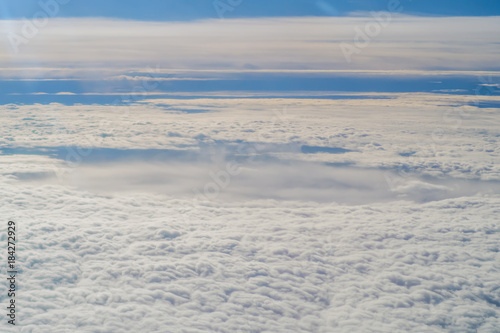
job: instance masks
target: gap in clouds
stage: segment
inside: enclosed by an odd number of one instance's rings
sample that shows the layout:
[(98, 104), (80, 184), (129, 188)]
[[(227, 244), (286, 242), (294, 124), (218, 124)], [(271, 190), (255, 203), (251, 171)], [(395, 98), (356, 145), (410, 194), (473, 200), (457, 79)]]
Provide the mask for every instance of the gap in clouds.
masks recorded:
[[(10, 79), (0, 80), (0, 103), (42, 104), (59, 103), (67, 105), (80, 104), (120, 104), (140, 101), (146, 99), (164, 98), (168, 96), (173, 98), (184, 99), (204, 97), (209, 98), (240, 96), (251, 98), (265, 94), (269, 98), (322, 98), (326, 99), (391, 98), (387, 96), (374, 96), (373, 93), (434, 93), (456, 95), (500, 95), (500, 90), (496, 86), (478, 90), (478, 85), (488, 82), (483, 76), (394, 76), (380, 75), (370, 76), (321, 73), (323, 74), (289, 75), (274, 73), (249, 73), (245, 74), (234, 74), (224, 78), (215, 76), (208, 80), (201, 80), (189, 78), (183, 80), (161, 81), (159, 76), (153, 77), (153, 83), (140, 80), (115, 79), (109, 80), (84, 80), (78, 79), (49, 81), (33, 79), (29, 81)], [(500, 77), (488, 76), (488, 80), (492, 82), (500, 81)], [(154, 85), (154, 89), (147, 90), (142, 87), (146, 84)], [(213, 95), (221, 92), (226, 95), (219, 96)], [(160, 80), (154, 83), (154, 79)]]
[[(216, 146), (199, 146), (200, 150), (120, 149), (89, 149), (88, 155), (84, 154), (78, 159), (76, 153), (78, 147), (24, 148), (1, 149), (4, 155), (44, 155), (69, 162), (54, 172), (17, 172), (11, 173), (17, 180), (25, 183), (63, 185), (98, 193), (129, 193), (142, 192), (160, 194), (170, 197), (228, 202), (265, 199), (301, 201), (332, 202), (354, 205), (403, 200), (426, 202), (466, 196), (500, 194), (500, 181), (487, 181), (460, 179), (447, 176), (435, 177), (413, 173), (402, 182), (391, 185), (386, 179), (397, 177), (397, 170), (385, 170), (381, 168), (361, 168), (354, 165), (337, 165), (330, 163), (315, 163), (289, 159), (290, 153), (301, 154), (312, 154), (320, 152), (334, 154), (344, 154), (350, 151), (341, 148), (270, 144), (264, 145), (246, 143), (244, 147), (234, 144), (220, 143)], [(229, 163), (238, 170), (236, 175), (227, 172)]]

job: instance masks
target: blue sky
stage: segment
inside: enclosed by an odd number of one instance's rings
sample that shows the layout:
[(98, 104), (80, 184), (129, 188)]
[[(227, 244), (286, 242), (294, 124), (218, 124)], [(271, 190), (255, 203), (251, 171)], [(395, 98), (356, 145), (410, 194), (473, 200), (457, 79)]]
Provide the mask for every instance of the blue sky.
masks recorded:
[[(61, 6), (60, 17), (102, 17), (143, 20), (167, 21), (172, 20), (189, 20), (218, 17), (213, 0), (149, 0), (140, 2), (131, 0), (110, 1), (92, 0), (85, 1), (73, 0)], [(391, 1), (383, 0), (242, 0), (240, 5), (238, 1), (233, 1), (234, 9), (226, 11), (225, 18), (254, 17), (311, 16), (345, 16), (357, 11), (374, 11), (387, 10), (388, 5)], [(404, 14), (415, 15), (460, 16), (479, 16), (500, 15), (500, 2), (493, 0), (467, 1), (447, 0), (436, 1), (429, 0), (400, 0)], [(2, 19), (15, 19), (32, 16), (39, 8), (39, 0), (31, 0), (18, 2), (2, 0), (0, 6)], [(229, 2), (226, 0), (220, 0), (219, 4)], [(47, 3), (51, 0), (44, 0), (43, 3)]]

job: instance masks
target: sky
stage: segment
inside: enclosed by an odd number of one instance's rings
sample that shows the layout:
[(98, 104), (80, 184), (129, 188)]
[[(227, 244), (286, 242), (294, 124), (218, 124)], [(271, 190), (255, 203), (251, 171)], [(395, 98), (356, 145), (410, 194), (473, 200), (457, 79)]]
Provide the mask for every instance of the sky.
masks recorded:
[[(49, 0), (16, 2), (0, 0), (0, 217), (17, 224), (17, 296), (8, 296), (5, 283), (0, 285), (0, 304), (16, 303), (16, 327), (4, 317), (0, 322), (1, 332), (317, 332), (497, 332), (500, 325), (500, 227), (498, 219), (500, 208), (500, 5), (499, 1), (321, 0), (191, 0), (109, 1)], [(6, 228), (0, 230), (0, 239), (7, 240)], [(6, 277), (6, 266), (0, 265), (0, 276)]]
[[(114, 0), (106, 1), (89, 0), (84, 2), (75, 0), (65, 0), (58, 17), (101, 17), (140, 20), (159, 21), (180, 21), (215, 18), (219, 18), (217, 8), (226, 8), (225, 14), (230, 18), (254, 17), (317, 16), (348, 16), (357, 12), (378, 11), (388, 10), (388, 6), (392, 3), (401, 5), (405, 13), (409, 15), (432, 16), (494, 16), (500, 14), (500, 6), (497, 1), (491, 0), (468, 1), (464, 0), (456, 1), (447, 0), (439, 1), (425, 0), (421, 1), (403, 0), (399, 1), (371, 0), (275, 0), (268, 1), (260, 0), (249, 1), (245, 0), (226, 1), (198, 0), (187, 0), (183, 1), (171, 0), (150, 0), (144, 1), (138, 6), (136, 1), (129, 0), (119, 1)], [(2, 19), (19, 19), (25, 17), (30, 17), (40, 8), (39, 1), (33, 0), (28, 0), (21, 3), (2, 1)], [(40, 1), (47, 4), (51, 1)], [(229, 7), (223, 5), (228, 3)]]

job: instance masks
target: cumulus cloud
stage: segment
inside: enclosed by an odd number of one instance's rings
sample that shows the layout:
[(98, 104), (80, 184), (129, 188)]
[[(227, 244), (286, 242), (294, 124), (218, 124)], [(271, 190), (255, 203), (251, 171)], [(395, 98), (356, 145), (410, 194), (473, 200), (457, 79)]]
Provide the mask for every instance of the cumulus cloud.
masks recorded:
[[(500, 209), (498, 154), (498, 109), (464, 106), (470, 97), (433, 94), (390, 94), (389, 99), (209, 98), (148, 100), (127, 105), (8, 105), (0, 107), (4, 126), (0, 130), (0, 203), (3, 218), (19, 223), (19, 321), (22, 331), (81, 332), (258, 332), (447, 331), (493, 332), (500, 325), (498, 267), (500, 232), (497, 216)], [(239, 169), (216, 197), (201, 198), (191, 190), (216, 182), (212, 176), (227, 170), (227, 162), (239, 163)], [(1, 292), (0, 301), (5, 304), (7, 293)], [(494, 95), (476, 98), (495, 101)]]
[(127, 332), (134, 330), (153, 332), (205, 332), (210, 331), (233, 332), (337, 332), (382, 330), (387, 331), (470, 331), (491, 332), (498, 324), (498, 249), (500, 230), (494, 216), (500, 207), (498, 197), (473, 197), (441, 201), (424, 205), (400, 202), (353, 206), (292, 201), (260, 200), (235, 203), (206, 203), (193, 206), (192, 201), (175, 199), (167, 196), (135, 193), (131, 194), (99, 195), (51, 185), (37, 186), (2, 182), (0, 201), (4, 217), (18, 222), (22, 259), (20, 263), (21, 291), (18, 301), (20, 307), (19, 320), (24, 331), (36, 330), (61, 332), (70, 330)]
[[(252, 145), (262, 144), (273, 149), (262, 149), (258, 152), (274, 158), (376, 169), (395, 170), (402, 175), (415, 173), (431, 176), (476, 179), (487, 181), (500, 179), (498, 139), (500, 134), (496, 109), (465, 105), (475, 100), (480, 102), (497, 101), (499, 96), (472, 96), (425, 94), (388, 94), (389, 99), (366, 98), (354, 99), (232, 98), (158, 99), (123, 105), (81, 105), (67, 106), (59, 104), (44, 105), (6, 106), (1, 107), (4, 125), (1, 130), (0, 143), (4, 149), (52, 147), (58, 149), (59, 159), (78, 160), (78, 152), (63, 147), (105, 148), (116, 149), (207, 151), (207, 147), (214, 147), (217, 152), (224, 146), (232, 149), (246, 143)], [(323, 147), (348, 150), (342, 154), (323, 152), (306, 154), (299, 150), (301, 146)]]

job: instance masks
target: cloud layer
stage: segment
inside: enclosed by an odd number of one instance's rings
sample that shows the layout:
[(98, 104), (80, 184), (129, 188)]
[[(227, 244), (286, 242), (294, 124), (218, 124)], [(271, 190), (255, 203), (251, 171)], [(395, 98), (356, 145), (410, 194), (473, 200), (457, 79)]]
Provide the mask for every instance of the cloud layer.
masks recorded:
[(19, 246), (22, 250), (20, 275), (19, 317), (22, 332), (36, 331), (123, 332), (137, 331), (160, 332), (292, 332), (411, 331), (443, 332), (454, 331), (494, 332), (499, 324), (498, 248), (500, 231), (496, 218), (500, 207), (498, 197), (470, 197), (421, 205), (404, 202), (355, 207), (288, 201), (259, 201), (194, 205), (189, 201), (142, 194), (102, 196), (58, 186), (35, 187), (17, 184), (2, 178), (0, 202), (4, 219), (15, 219), (19, 226)]
[[(1, 142), (3, 148), (62, 148), (58, 158), (71, 163), (85, 160), (89, 148), (132, 149), (159, 149), (188, 151), (211, 154), (209, 148), (231, 160), (235, 149), (243, 149), (242, 153), (249, 154), (251, 146), (258, 153), (272, 158), (397, 171), (401, 174), (413, 173), (435, 177), (448, 177), (491, 181), (500, 179), (497, 108), (475, 107), (475, 103), (497, 102), (498, 97), (427, 94), (392, 94), (390, 99), (276, 99), (266, 98), (174, 99), (159, 99), (118, 106), (65, 106), (61, 104), (1, 107), (5, 126)], [(305, 154), (299, 150), (302, 145), (347, 149), (342, 155), (323, 152)], [(85, 148), (81, 153), (63, 148), (80, 146)]]
[[(124, 103), (120, 95), (118, 105), (9, 104), (0, 106), (0, 204), (4, 221), (15, 220), (18, 224), (20, 332), (319, 332), (494, 332), (500, 327), (499, 258), (500, 166), (498, 96), (451, 95), (423, 93), (345, 94), (323, 99), (322, 92), (304, 93), (310, 98), (276, 98), (267, 93), (213, 91), (199, 98), (184, 92), (183, 98), (149, 99)], [(341, 62), (337, 44), (349, 37), (354, 26), (366, 24), (366, 18), (334, 19), (260, 19), (220, 22), (146, 23), (100, 20), (54, 20), (17, 58), (17, 70), (32, 63), (60, 66), (50, 75), (43, 69), (35, 75), (67, 77), (80, 69), (61, 70), (65, 62), (83, 67), (95, 63), (107, 67), (106, 75), (120, 75), (129, 65), (145, 66), (145, 60), (194, 69), (198, 79), (206, 74), (200, 68), (221, 66), (230, 68), (275, 67), (281, 57), (286, 68), (319, 68)], [(380, 40), (361, 52), (353, 66), (368, 67), (382, 60), (394, 68), (420, 54), (413, 66), (428, 73), (435, 65), (462, 69), (491, 68), (497, 45), (491, 43), (498, 19), (397, 18)], [(431, 41), (420, 40), (430, 33), (417, 31), (426, 23), (435, 31)], [(1, 50), (1, 63), (14, 64), (10, 51)], [(404, 46), (395, 60), (387, 62), (387, 55)], [(327, 28), (337, 25), (338, 37), (330, 36)], [(409, 44), (401, 38), (410, 36), (417, 42)], [(6, 304), (6, 293), (1, 291), (0, 303)], [(221, 36), (210, 44), (208, 34)], [(6, 242), (5, 229), (0, 232), (0, 240)], [(186, 61), (186, 53), (199, 55)], [(118, 68), (109, 68), (113, 58)]]
[[(371, 69), (407, 70), (411, 69), (498, 70), (498, 54), (497, 33), (500, 28), (499, 17), (414, 17), (393, 14), (381, 20), (372, 16), (336, 18), (269, 18), (218, 20), (206, 20), (190, 22), (145, 22), (102, 19), (52, 19), (25, 38), (23, 32), (27, 23), (22, 21), (1, 21), (0, 43), (3, 47), (0, 56), (1, 67), (24, 67), (33, 65), (47, 67), (94, 67), (99, 63), (103, 67), (143, 67), (159, 65), (163, 68), (192, 69)], [(351, 57), (351, 63), (347, 62), (341, 47), (342, 43), (357, 50)], [(14, 52), (12, 39), (18, 46), (19, 52)], [(22, 43), (16, 40), (17, 36), (24, 39)]]

